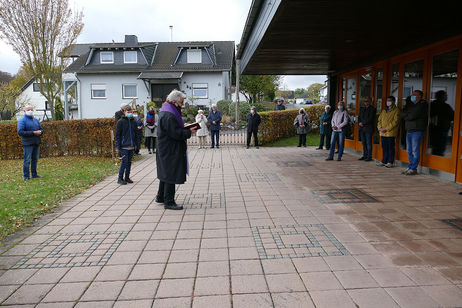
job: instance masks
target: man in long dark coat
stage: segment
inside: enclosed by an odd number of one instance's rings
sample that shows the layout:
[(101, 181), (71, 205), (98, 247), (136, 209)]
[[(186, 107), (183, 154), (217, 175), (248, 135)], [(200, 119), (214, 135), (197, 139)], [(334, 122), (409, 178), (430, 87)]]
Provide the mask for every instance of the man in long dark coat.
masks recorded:
[(157, 131), (158, 148), (156, 157), (157, 167), (157, 176), (159, 180), (159, 187), (155, 202), (164, 203), (164, 209), (180, 210), (184, 208), (176, 204), (174, 199), (175, 193), (175, 184), (183, 184), (186, 180), (186, 175), (188, 171), (187, 146), (187, 141), (196, 130), (195, 128), (187, 129), (184, 128), (184, 123), (181, 117), (181, 107), (183, 106), (185, 94), (177, 90), (173, 90), (168, 96), (166, 101), (160, 110)]
[(254, 137), (255, 147), (257, 149), (259, 148), (258, 143), (258, 128), (261, 122), (261, 118), (259, 114), (256, 112), (256, 108), (252, 105), (250, 112), (247, 116), (247, 144), (246, 148), (248, 149), (250, 146), (251, 139), (252, 133)]

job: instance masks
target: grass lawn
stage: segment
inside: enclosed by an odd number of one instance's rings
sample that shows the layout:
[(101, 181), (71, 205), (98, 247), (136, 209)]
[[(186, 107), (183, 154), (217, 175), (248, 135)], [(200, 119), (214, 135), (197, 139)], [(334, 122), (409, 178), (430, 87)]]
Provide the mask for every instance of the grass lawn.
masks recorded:
[(108, 175), (115, 174), (119, 167), (110, 158), (82, 157), (64, 157), (42, 158), (38, 160), (38, 174), (44, 177), (24, 182), (22, 172), (23, 160), (0, 160), (0, 169), (2, 173), (0, 180), (0, 239), (24, 226), (59, 204), (62, 200), (67, 199), (79, 193), (98, 182)]
[[(299, 141), (299, 137), (297, 134), (296, 136), (284, 139), (282, 139), (272, 143), (266, 144), (263, 146), (274, 147), (297, 146)], [(309, 133), (308, 135), (307, 133), (307, 138), (306, 142), (307, 146), (319, 146), (319, 139), (320, 141), (319, 133)]]

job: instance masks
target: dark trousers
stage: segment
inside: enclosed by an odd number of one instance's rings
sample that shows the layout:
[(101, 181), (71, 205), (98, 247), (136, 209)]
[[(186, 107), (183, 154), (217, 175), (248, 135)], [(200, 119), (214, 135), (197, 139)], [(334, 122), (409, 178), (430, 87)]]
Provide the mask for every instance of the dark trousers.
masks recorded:
[(39, 144), (35, 144), (33, 145), (29, 145), (23, 146), (24, 152), (23, 173), (24, 178), (26, 179), (30, 178), (29, 166), (32, 174), (32, 178), (37, 176), (37, 166), (39, 155)]
[(326, 149), (329, 150), (331, 145), (331, 139), (332, 133), (327, 133), (329, 134), (321, 134), (320, 137), (320, 143), (319, 148), (322, 148), (324, 144), (324, 137), (326, 140)]
[(395, 137), (386, 137), (382, 136), (381, 139), (382, 148), (383, 152), (383, 156), (382, 163), (385, 164), (389, 163), (393, 164), (394, 163), (395, 151)]
[(134, 154), (134, 150), (130, 150), (122, 149), (121, 148), (120, 153), (122, 157), (121, 164), (119, 171), (119, 179), (124, 179), (124, 175), (125, 175), (125, 179), (129, 179), (131, 167), (132, 159)]
[(370, 158), (372, 158), (372, 132), (368, 132), (363, 130), (361, 130), (359, 131), (361, 140), (363, 147), (363, 157), (367, 159)]
[[(218, 130), (211, 130), (211, 147), (215, 147), (215, 144), (218, 148), (219, 146), (219, 135), (220, 131)], [(216, 143), (215, 141), (216, 138)]]
[(248, 132), (247, 133), (247, 146), (250, 146), (251, 138), (252, 134), (254, 138), (254, 143), (256, 148), (258, 145), (258, 131), (254, 131), (256, 130)]
[(157, 195), (161, 200), (163, 199), (165, 204), (172, 203), (174, 202), (175, 192), (175, 184), (172, 184), (161, 181), (159, 181), (159, 186)]
[(141, 140), (142, 136), (136, 136), (135, 139), (135, 150), (134, 152), (138, 154), (141, 148)]
[(306, 134), (299, 134), (299, 145), (300, 147), (303, 143), (303, 146), (306, 146)]
[(155, 150), (156, 148), (156, 137), (145, 137), (145, 145), (148, 150)]

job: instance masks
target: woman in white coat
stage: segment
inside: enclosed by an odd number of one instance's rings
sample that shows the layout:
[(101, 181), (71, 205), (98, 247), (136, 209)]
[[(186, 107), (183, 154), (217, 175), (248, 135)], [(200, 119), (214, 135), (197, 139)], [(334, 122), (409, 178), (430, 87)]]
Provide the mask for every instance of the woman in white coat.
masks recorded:
[(201, 128), (196, 132), (196, 136), (198, 136), (199, 140), (199, 149), (204, 148), (206, 147), (205, 142), (206, 144), (206, 137), (207, 137), (209, 133), (207, 127), (207, 117), (203, 114), (203, 110), (198, 110), (198, 114), (196, 115), (195, 120), (198, 124), (199, 123)]

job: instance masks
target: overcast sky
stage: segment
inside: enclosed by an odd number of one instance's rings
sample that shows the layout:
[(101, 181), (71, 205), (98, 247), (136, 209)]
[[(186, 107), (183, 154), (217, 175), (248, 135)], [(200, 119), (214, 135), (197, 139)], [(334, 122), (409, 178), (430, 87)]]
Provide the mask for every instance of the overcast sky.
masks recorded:
[[(250, 6), (252, 0), (228, 0), (224, 1), (210, 0), (141, 0), (131, 1), (93, 0), (70, 0), (71, 7), (83, 10), (85, 26), (77, 42), (82, 43), (111, 42), (111, 41), (122, 42), (125, 34), (136, 34), (139, 41), (170, 41), (170, 31), (169, 26), (173, 25), (173, 41), (232, 40), (237, 44), (240, 40)], [(20, 60), (11, 47), (4, 42), (0, 41), (0, 70), (15, 74), (20, 66)], [(326, 76), (285, 76), (282, 84), (288, 89), (305, 88), (316, 81), (322, 83), (326, 80)]]

